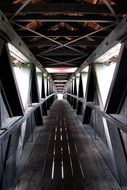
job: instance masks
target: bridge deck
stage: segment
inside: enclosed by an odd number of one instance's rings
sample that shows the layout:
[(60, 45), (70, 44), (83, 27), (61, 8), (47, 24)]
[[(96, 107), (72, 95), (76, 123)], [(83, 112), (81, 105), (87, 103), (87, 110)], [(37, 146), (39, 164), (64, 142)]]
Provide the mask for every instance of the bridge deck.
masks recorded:
[(16, 190), (81, 190), (116, 190), (121, 189), (110, 171), (107, 166), (100, 153), (80, 122), (77, 118), (69, 105), (66, 101), (58, 100), (52, 106), (48, 116), (45, 121), (43, 127), (38, 128), (34, 135), (37, 139), (33, 139), (36, 143), (28, 142), (24, 150), (23, 155), (21, 159), (21, 166), (25, 165), (23, 172), (18, 182)]

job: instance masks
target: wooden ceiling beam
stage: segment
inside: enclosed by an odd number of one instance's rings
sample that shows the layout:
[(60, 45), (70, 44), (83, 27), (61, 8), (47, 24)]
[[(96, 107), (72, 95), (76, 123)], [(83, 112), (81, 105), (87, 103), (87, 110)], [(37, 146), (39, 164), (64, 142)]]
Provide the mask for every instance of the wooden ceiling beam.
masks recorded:
[(57, 50), (61, 48), (67, 47), (69, 45), (70, 47), (70, 44), (74, 44), (73, 43), (83, 39), (92, 35), (93, 34), (104, 31), (111, 27), (115, 25), (115, 23), (112, 24), (103, 28), (101, 28), (97, 30), (95, 30), (89, 33), (84, 35), (84, 36), (79, 37), (76, 39), (72, 40), (67, 43), (63, 45), (58, 45), (60, 46), (55, 47), (50, 50), (45, 51), (44, 53), (47, 53), (52, 51)]
[[(14, 24), (19, 27), (21, 27), (21, 29), (26, 30), (33, 33), (38, 35), (39, 36), (44, 38), (55, 43), (57, 44), (55, 45), (63, 46), (63, 43), (62, 45), (60, 42), (59, 42), (51, 38), (50, 38), (46, 35), (44, 35), (41, 33), (31, 29), (21, 25), (14, 22), (11, 22)], [(70, 49), (74, 51), (75, 52), (82, 53), (84, 53), (72, 47), (68, 46), (69, 45), (64, 45), (64, 46), (66, 46), (67, 49)]]
[(119, 19), (113, 8), (108, 1), (109, 0), (103, 0), (105, 4), (108, 8), (112, 14), (116, 19), (118, 22), (119, 20)]
[(126, 34), (127, 28), (127, 16), (125, 16), (117, 26), (101, 43), (90, 55), (76, 71), (74, 74), (74, 75), (78, 73), (79, 72), (81, 72), (84, 68), (92, 63), (94, 63), (96, 59), (103, 55), (104, 54), (113, 47), (119, 43), (124, 43), (122, 42), (126, 41), (127, 37), (127, 32)]
[[(93, 14), (99, 14), (110, 13), (110, 11), (107, 7), (106, 5), (89, 4), (73, 3), (41, 3), (39, 4), (29, 4), (20, 12), (25, 13), (31, 14), (53, 13), (76, 13), (74, 12), (78, 13)], [(12, 13), (17, 11), (19, 7), (19, 5), (10, 3), (0, 3), (1, 10), (4, 12), (8, 12), (8, 6), (10, 11)], [(114, 10), (117, 14), (120, 13), (124, 14), (125, 13), (127, 12), (127, 6), (123, 4), (118, 6), (114, 5), (112, 6)]]
[(36, 58), (28, 48), (23, 41), (19, 36), (14, 30), (9, 22), (3, 13), (0, 10), (0, 34), (5, 40), (6, 38), (6, 41), (10, 43), (20, 51), (30, 62), (37, 66), (41, 71), (46, 73), (46, 71), (39, 62)]
[(14, 17), (18, 15), (30, 2), (32, 0), (26, 0), (18, 9), (13, 15), (10, 20), (14, 19)]

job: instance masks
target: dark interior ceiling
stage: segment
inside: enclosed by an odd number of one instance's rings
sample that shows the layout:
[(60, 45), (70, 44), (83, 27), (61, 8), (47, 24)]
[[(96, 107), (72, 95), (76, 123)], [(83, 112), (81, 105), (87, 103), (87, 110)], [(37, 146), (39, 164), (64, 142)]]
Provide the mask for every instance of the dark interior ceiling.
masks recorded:
[[(83, 62), (91, 53), (116, 26), (121, 19), (127, 14), (127, 0), (62, 0), (64, 1), (56, 0), (0, 0), (0, 7), (1, 11), (5, 14), (12, 24), (14, 28), (19, 35), (40, 62), (44, 68), (68, 68), (79, 67)], [(53, 80), (65, 80), (69, 78), (72, 74), (71, 72), (67, 74), (65, 73), (51, 73)]]

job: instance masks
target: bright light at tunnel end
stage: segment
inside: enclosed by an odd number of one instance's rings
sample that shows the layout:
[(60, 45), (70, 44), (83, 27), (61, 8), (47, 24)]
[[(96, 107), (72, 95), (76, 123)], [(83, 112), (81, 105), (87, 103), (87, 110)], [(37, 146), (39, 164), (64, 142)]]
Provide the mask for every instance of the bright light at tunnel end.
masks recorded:
[(63, 94), (62, 93), (59, 93), (57, 94), (58, 100), (63, 100)]

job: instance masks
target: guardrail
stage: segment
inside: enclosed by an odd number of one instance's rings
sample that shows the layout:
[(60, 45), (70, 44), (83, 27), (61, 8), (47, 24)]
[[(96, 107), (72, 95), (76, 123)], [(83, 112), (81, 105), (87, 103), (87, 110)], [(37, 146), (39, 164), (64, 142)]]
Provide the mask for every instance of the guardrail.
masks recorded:
[(127, 134), (127, 119), (124, 117), (117, 114), (108, 114), (97, 105), (93, 102), (86, 102), (84, 98), (80, 98), (77, 96), (67, 93), (63, 95), (65, 96), (63, 97), (68, 96), (69, 96), (76, 99), (76, 100), (81, 102), (84, 105), (92, 109), (93, 110), (108, 121), (115, 127), (119, 128), (121, 130), (125, 133)]
[[(0, 161), (0, 189), (6, 189), (10, 188), (14, 189), (16, 184), (15, 183), (16, 181), (23, 171), (24, 165), (20, 164), (20, 157), (21, 159), (23, 149), (25, 145), (28, 140), (33, 141), (33, 132), (36, 126), (40, 126), (43, 125), (43, 115), (47, 115), (47, 111), (50, 107), (53, 102), (56, 98), (56, 93), (54, 93), (41, 100), (40, 102), (31, 104), (23, 115), (10, 118), (6, 119), (6, 120), (2, 125), (0, 129), (0, 156), (1, 154)], [(13, 177), (9, 177), (11, 176), (7, 174), (11, 172)]]
[(56, 93), (52, 94), (47, 97), (38, 103), (34, 103), (30, 106), (29, 107), (28, 111), (22, 116), (18, 116), (16, 117), (10, 118), (10, 120), (9, 124), (5, 123), (1, 129), (0, 127), (0, 144), (4, 142), (6, 138), (14, 132), (17, 128), (21, 127), (22, 123), (29, 118), (30, 114), (31, 116), (32, 114), (33, 113), (46, 102), (51, 100), (50, 105), (52, 104), (53, 100), (54, 99), (55, 99), (56, 94), (54, 94)]

